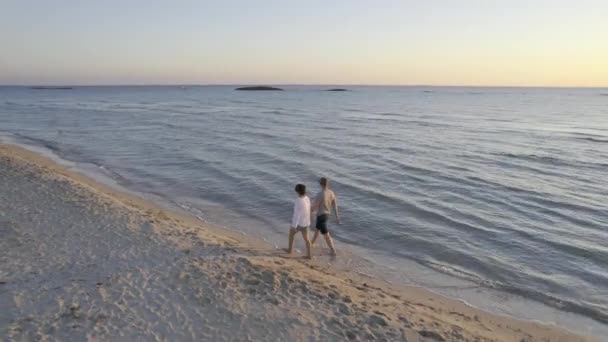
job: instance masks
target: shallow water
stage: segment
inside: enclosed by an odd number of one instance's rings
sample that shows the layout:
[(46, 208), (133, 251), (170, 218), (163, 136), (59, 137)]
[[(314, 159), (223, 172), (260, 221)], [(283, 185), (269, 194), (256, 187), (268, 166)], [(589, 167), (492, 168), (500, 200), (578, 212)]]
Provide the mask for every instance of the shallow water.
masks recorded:
[(159, 196), (210, 221), (270, 237), (284, 233), (290, 214), (294, 183), (304, 182), (314, 194), (318, 176), (327, 176), (338, 195), (344, 224), (333, 229), (339, 244), (347, 244), (376, 263), (393, 267), (392, 276), (432, 287), (432, 279), (412, 279), (408, 265), (414, 263), (425, 269), (453, 276), (481, 286), (530, 299), (558, 309), (594, 319), (601, 327), (608, 323), (608, 191), (605, 174), (608, 167), (608, 98), (605, 89), (469, 88), (414, 87), (352, 87), (350, 92), (323, 92), (319, 86), (288, 86), (284, 92), (237, 92), (231, 87), (79, 87), (69, 90), (36, 90), (20, 87), (0, 87), (0, 133), (19, 142), (43, 147), (65, 159), (90, 165), (126, 188)]

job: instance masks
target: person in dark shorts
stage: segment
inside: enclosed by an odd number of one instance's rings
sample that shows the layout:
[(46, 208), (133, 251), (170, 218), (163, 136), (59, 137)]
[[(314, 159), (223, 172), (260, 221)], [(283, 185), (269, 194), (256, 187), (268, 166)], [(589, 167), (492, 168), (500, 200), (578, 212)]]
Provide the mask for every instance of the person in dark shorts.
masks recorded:
[(328, 220), (332, 213), (332, 209), (334, 211), (337, 223), (340, 224), (340, 218), (338, 210), (337, 199), (335, 193), (329, 189), (327, 178), (323, 177), (318, 181), (322, 188), (315, 198), (311, 210), (316, 213), (316, 230), (311, 243), (313, 246), (320, 233), (324, 236), (327, 244), (330, 249), (332, 255), (336, 255), (335, 247), (328, 228)]

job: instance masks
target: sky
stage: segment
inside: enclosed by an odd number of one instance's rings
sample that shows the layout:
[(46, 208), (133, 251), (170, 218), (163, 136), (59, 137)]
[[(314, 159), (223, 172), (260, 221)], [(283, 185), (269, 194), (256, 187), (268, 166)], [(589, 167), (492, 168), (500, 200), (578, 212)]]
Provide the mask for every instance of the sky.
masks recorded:
[(350, 84), (528, 86), (608, 86), (608, 0), (400, 0), (335, 0), (331, 1), (249, 0), (196, 1), (190, 0), (0, 0), (0, 84), (23, 85), (170, 84)]

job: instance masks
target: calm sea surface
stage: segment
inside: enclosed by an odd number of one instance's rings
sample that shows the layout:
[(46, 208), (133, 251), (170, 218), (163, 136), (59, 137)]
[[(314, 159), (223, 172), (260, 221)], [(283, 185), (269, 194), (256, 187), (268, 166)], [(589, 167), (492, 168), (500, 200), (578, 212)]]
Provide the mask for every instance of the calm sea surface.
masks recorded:
[(239, 92), (230, 87), (76, 87), (70, 90), (36, 90), (23, 87), (0, 87), (0, 135), (15, 142), (38, 146), (64, 159), (84, 165), (131, 190), (153, 195), (211, 221), (283, 244), (292, 205), (294, 183), (303, 182), (316, 193), (318, 176), (328, 176), (340, 202), (344, 224), (332, 227), (340, 248), (349, 250), (386, 269), (386, 277), (441, 290), (445, 276), (456, 280), (442, 292), (472, 301), (477, 294), (488, 290), (486, 306), (501, 311), (500, 302), (512, 300), (510, 312), (525, 312), (520, 303), (539, 303), (554, 310), (554, 317), (530, 317), (560, 323), (574, 314), (586, 331), (605, 331), (608, 320), (608, 89), (459, 88), (455, 87), (351, 87), (349, 92), (326, 92), (322, 86), (287, 86), (283, 92)]

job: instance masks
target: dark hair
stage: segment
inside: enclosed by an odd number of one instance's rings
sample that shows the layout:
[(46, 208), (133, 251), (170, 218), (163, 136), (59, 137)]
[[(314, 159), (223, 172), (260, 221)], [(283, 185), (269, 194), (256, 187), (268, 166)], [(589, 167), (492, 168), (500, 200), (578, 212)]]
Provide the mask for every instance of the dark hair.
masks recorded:
[(295, 191), (301, 196), (305, 195), (306, 193), (306, 186), (303, 184), (297, 184), (295, 187)]
[(319, 181), (319, 184), (324, 187), (326, 187), (328, 183), (328, 179), (325, 177), (321, 177)]

